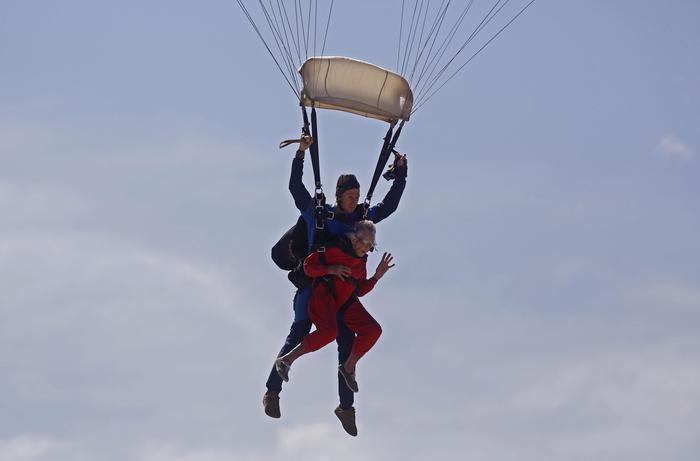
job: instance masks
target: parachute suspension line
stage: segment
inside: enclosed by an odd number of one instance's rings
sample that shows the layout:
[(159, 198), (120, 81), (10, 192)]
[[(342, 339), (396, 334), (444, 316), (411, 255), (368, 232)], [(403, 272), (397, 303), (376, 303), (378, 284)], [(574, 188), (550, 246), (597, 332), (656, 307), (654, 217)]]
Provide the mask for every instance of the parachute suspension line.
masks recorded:
[[(421, 19), (423, 19), (423, 26), (425, 22), (423, 11), (424, 2), (425, 1), (421, 0), (418, 9), (418, 15), (416, 16), (415, 27), (411, 30), (409, 50), (406, 59), (404, 67), (402, 71), (402, 75), (405, 75), (407, 72), (412, 60), (413, 50), (416, 43), (416, 39), (419, 26), (421, 23)], [(429, 6), (427, 3), (425, 7)]]
[(268, 0), (270, 8), (269, 12), (263, 3), (259, 0), (261, 11), (262, 11), (271, 33), (277, 45), (281, 57), (285, 62), (287, 67), (287, 71), (291, 74), (292, 67), (290, 63), (292, 59), (291, 51), (288, 49), (288, 45), (285, 41), (281, 34), (276, 12), (270, 0)]
[[(404, 76), (410, 62), (409, 56), (407, 56), (408, 52), (408, 46), (411, 41), (411, 34), (413, 31), (413, 15), (412, 17), (412, 21), (407, 33), (406, 40), (406, 49), (404, 52), (404, 64), (401, 69), (397, 72)], [(448, 0), (447, 5), (445, 8), (445, 13), (451, 2), (451, 0)], [(417, 8), (417, 4), (414, 4), (414, 15)], [(401, 51), (401, 43), (399, 43), (399, 54)], [(420, 14), (418, 15), (418, 21), (420, 21)], [(442, 5), (438, 10), (439, 12), (442, 8)], [(426, 16), (428, 11), (426, 7)], [(411, 86), (415, 88), (415, 84)], [(422, 11), (420, 12), (422, 15)], [(415, 60), (418, 61), (418, 59)]]
[(384, 138), (383, 144), (373, 176), (363, 205), (364, 209), (363, 219), (367, 219), (369, 208), (373, 194), (379, 179), (397, 142), (402, 130), (405, 120), (402, 120), (399, 124), (397, 129), (394, 133), (394, 123), (391, 124)]
[(411, 40), (413, 28), (414, 28), (414, 22), (416, 22), (416, 13), (418, 5), (418, 0), (415, 0), (411, 21), (407, 34), (406, 41), (406, 45), (404, 51), (403, 61), (400, 74), (404, 76), (406, 66), (407, 64), (407, 60), (409, 52), (409, 44)]
[(292, 90), (297, 97), (300, 98), (300, 94), (296, 87), (294, 86), (272, 51), (265, 40), (255, 22), (247, 9), (241, 0), (236, 0), (239, 6), (248, 20), (270, 55), (275, 63), (277, 67)]
[(334, 0), (331, 0), (330, 6), (329, 8), (329, 12), (326, 25), (324, 36), (322, 49), (321, 54), (322, 57), (325, 53), (325, 49), (328, 32), (331, 16), (331, 15), (333, 8)]
[[(443, 40), (437, 51), (430, 60), (426, 69), (421, 74), (416, 82), (415, 86), (416, 98), (423, 94), (425, 83), (431, 80), (436, 70), (444, 55), (453, 41), (457, 33), (461, 27), (466, 17), (474, 4), (474, 0), (470, 0), (460, 14), (454, 25), (450, 29), (446, 36)], [(426, 74), (427, 72), (427, 79), (423, 80)]]
[(295, 0), (294, 6), (295, 8), (294, 16), (295, 22), (295, 29), (297, 40), (297, 42), (300, 42), (299, 27), (299, 10), (300, 6), (299, 4), (299, 0)]
[[(433, 50), (443, 24), (444, 24), (447, 12), (452, 1), (447, 1), (447, 2), (442, 9), (442, 4), (438, 14), (436, 17), (436, 23), (433, 27), (437, 26), (433, 35), (433, 39), (428, 52), (425, 56), (422, 66), (417, 79), (414, 86), (420, 83), (422, 78), (425, 73), (427, 67), (431, 61), (431, 57), (432, 55), (434, 60)], [(413, 81), (413, 72), (410, 80)], [(428, 42), (426, 39), (426, 46)], [(425, 45), (422, 51), (424, 51)]]
[[(420, 52), (418, 53), (412, 69), (411, 74), (408, 80), (412, 81), (419, 64), (423, 58), (426, 48), (432, 37), (432, 43), (430, 49), (425, 58), (424, 65), (433, 48), (436, 39), (445, 16), (446, 10), (445, 4), (446, 0), (443, 0), (437, 11), (435, 18), (432, 23), (431, 27), (424, 43), (420, 46), (422, 39), (423, 33), (421, 33), (421, 39), (419, 42)], [(447, 1), (447, 6), (449, 6), (449, 1)], [(427, 20), (427, 13), (426, 18)]]
[[(335, 1), (331, 0), (329, 11), (326, 23), (324, 36), (322, 48), (321, 52), (321, 56), (323, 56), (325, 52), (326, 43), (328, 32), (331, 16), (333, 8), (334, 2)], [(321, 70), (321, 66), (318, 66), (318, 69), (317, 69), (315, 81), (318, 81), (320, 74)]]
[[(501, 5), (500, 5), (503, 0), (497, 0), (495, 4), (482, 20), (476, 28), (447, 63), (442, 67), (438, 73), (427, 86), (427, 88), (417, 99), (429, 92), (451, 64), (457, 57), (472, 41), (483, 29), (502, 9), (505, 6), (511, 1), (507, 0)], [(415, 101), (418, 103), (421, 101)]]
[(286, 36), (286, 30), (281, 31), (279, 26), (284, 24), (281, 12), (279, 12), (279, 19), (278, 17), (278, 13), (273, 5), (271, 0), (268, 0), (269, 6), (269, 13), (264, 4), (260, 0), (260, 5), (271, 32), (276, 40), (280, 54), (285, 60), (289, 74), (294, 81), (297, 88), (299, 88), (299, 82), (296, 75), (293, 53), (293, 50), (288, 40), (282, 34), (284, 31)]
[(308, 58), (309, 41), (311, 24), (311, 12), (312, 0), (309, 0), (308, 8), (307, 10), (308, 12), (305, 41), (306, 45), (306, 52)]
[(316, 56), (317, 33), (318, 11), (318, 0), (313, 0), (315, 1), (314, 8), (314, 40), (313, 44), (314, 46), (313, 51), (313, 55)]
[[(271, 0), (268, 0), (271, 14), (260, 1), (260, 5), (269, 27), (276, 42), (281, 55), (285, 60), (287, 67), (287, 69), (297, 88), (299, 88), (299, 84), (294, 67), (293, 55), (288, 42), (284, 40), (280, 31), (280, 23), (282, 22), (281, 11), (279, 20), (278, 22), (277, 13), (272, 4)], [(271, 15), (272, 21), (270, 18)]]
[(301, 62), (301, 44), (297, 42), (296, 38), (292, 30), (291, 23), (286, 7), (282, 0), (277, 0), (278, 9), (281, 19), (284, 13), (284, 21), (281, 21), (283, 26), (283, 30), (288, 44), (289, 44), (290, 38), (295, 47), (298, 51), (297, 55), (299, 60), (296, 64), (292, 59), (293, 68), (300, 66)]
[(462, 65), (453, 73), (436, 89), (429, 95), (420, 102), (417, 106), (413, 108), (412, 113), (413, 114), (429, 100), (457, 74), (479, 54), (506, 29), (521, 15), (537, 0), (530, 0), (519, 12), (494, 35)]
[(405, 0), (402, 0), (401, 13), (401, 18), (399, 34), (399, 38), (397, 50), (397, 55), (396, 72), (399, 72), (399, 67), (400, 55), (402, 39), (403, 25), (404, 12)]
[(295, 0), (295, 20), (299, 23), (300, 27), (297, 27), (297, 40), (300, 45), (300, 51), (301, 49), (301, 44), (304, 44), (304, 55), (308, 57), (308, 47), (305, 39), (306, 35), (305, 28), (304, 13), (302, 0)]
[[(425, 3), (426, 8), (425, 10), (425, 14), (423, 14), (423, 1), (421, 0), (421, 6), (419, 10), (419, 20), (417, 23), (419, 22), (422, 15), (422, 22), (420, 35), (416, 44), (416, 57), (418, 54), (418, 50), (423, 39), (426, 21), (429, 14), (427, 14), (429, 5), (429, 1)], [(413, 42), (411, 48), (411, 55), (413, 52)], [(409, 67), (410, 65), (411, 58), (409, 55)], [(416, 33), (418, 29), (418, 27), (416, 24)], [(408, 66), (405, 71), (408, 72)], [(413, 38), (415, 42), (415, 34)], [(416, 62), (419, 58), (417, 56)]]

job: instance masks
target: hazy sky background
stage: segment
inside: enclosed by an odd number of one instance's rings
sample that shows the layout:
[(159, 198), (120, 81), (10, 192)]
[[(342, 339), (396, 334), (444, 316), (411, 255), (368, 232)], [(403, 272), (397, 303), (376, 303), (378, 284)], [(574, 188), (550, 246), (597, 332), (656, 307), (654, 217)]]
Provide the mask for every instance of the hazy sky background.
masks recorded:
[[(233, 0), (191, 1), (0, 0), (0, 461), (194, 461), (467, 459), (496, 461), (589, 460), (695, 460), (700, 450), (700, 8), (698, 1), (541, 0), (408, 122), (398, 147), (410, 157), (408, 185), (398, 212), (378, 227), (379, 246), (395, 254), (397, 266), (365, 300), (385, 334), (359, 366), (358, 438), (347, 437), (336, 420), (335, 348), (331, 346), (298, 362), (282, 395), (282, 420), (266, 418), (260, 402), (266, 376), (291, 322), (292, 287), (269, 259), (269, 248), (297, 216), (286, 186), (293, 149), (278, 151), (277, 142), (297, 135), (302, 122), (293, 96)], [(336, 1), (326, 52), (393, 67), (396, 58), (399, 2)], [(323, 178), (328, 192), (339, 173), (354, 172), (368, 185), (386, 125), (344, 113), (320, 113)], [(382, 180), (375, 197), (383, 197), (388, 185)]]

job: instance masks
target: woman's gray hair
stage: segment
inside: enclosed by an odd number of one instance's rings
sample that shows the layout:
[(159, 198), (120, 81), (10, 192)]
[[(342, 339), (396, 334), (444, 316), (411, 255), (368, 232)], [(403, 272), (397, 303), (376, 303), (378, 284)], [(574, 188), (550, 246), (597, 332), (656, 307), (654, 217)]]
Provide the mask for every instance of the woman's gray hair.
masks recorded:
[(359, 236), (364, 235), (370, 235), (373, 241), (375, 239), (376, 233), (376, 227), (374, 223), (369, 220), (363, 220), (355, 223), (355, 226), (353, 231), (347, 234), (350, 238)]

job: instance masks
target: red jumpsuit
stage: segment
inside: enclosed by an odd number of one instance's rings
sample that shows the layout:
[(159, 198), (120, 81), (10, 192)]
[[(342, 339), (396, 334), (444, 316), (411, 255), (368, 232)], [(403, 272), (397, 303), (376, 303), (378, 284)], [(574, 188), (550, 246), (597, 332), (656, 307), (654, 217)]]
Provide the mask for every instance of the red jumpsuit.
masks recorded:
[(357, 297), (362, 296), (371, 291), (377, 281), (374, 277), (367, 279), (366, 266), (366, 257), (360, 258), (335, 247), (326, 247), (325, 252), (325, 265), (321, 261), (321, 257), (317, 251), (307, 257), (304, 263), (304, 271), (309, 277), (316, 278), (328, 275), (328, 265), (341, 265), (349, 267), (353, 273), (344, 281), (336, 276), (331, 276), (330, 282), (333, 287), (333, 294), (325, 282), (319, 279), (315, 281), (308, 309), (310, 319), (317, 328), (303, 339), (304, 348), (308, 351), (316, 351), (336, 339), (338, 329), (337, 324), (337, 314), (341, 308), (347, 306), (343, 319), (348, 328), (357, 335), (353, 343), (351, 354), (361, 357), (376, 343), (382, 332), (380, 325), (365, 309)]

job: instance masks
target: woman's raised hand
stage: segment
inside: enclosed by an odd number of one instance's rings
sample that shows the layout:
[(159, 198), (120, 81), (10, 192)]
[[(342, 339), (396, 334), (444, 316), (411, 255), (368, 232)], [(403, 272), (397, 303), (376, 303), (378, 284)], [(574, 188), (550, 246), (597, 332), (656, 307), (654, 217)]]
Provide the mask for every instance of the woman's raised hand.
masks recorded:
[(382, 257), (377, 267), (374, 277), (375, 279), (379, 280), (387, 271), (395, 266), (395, 264), (391, 264), (393, 260), (392, 254), (385, 252)]

